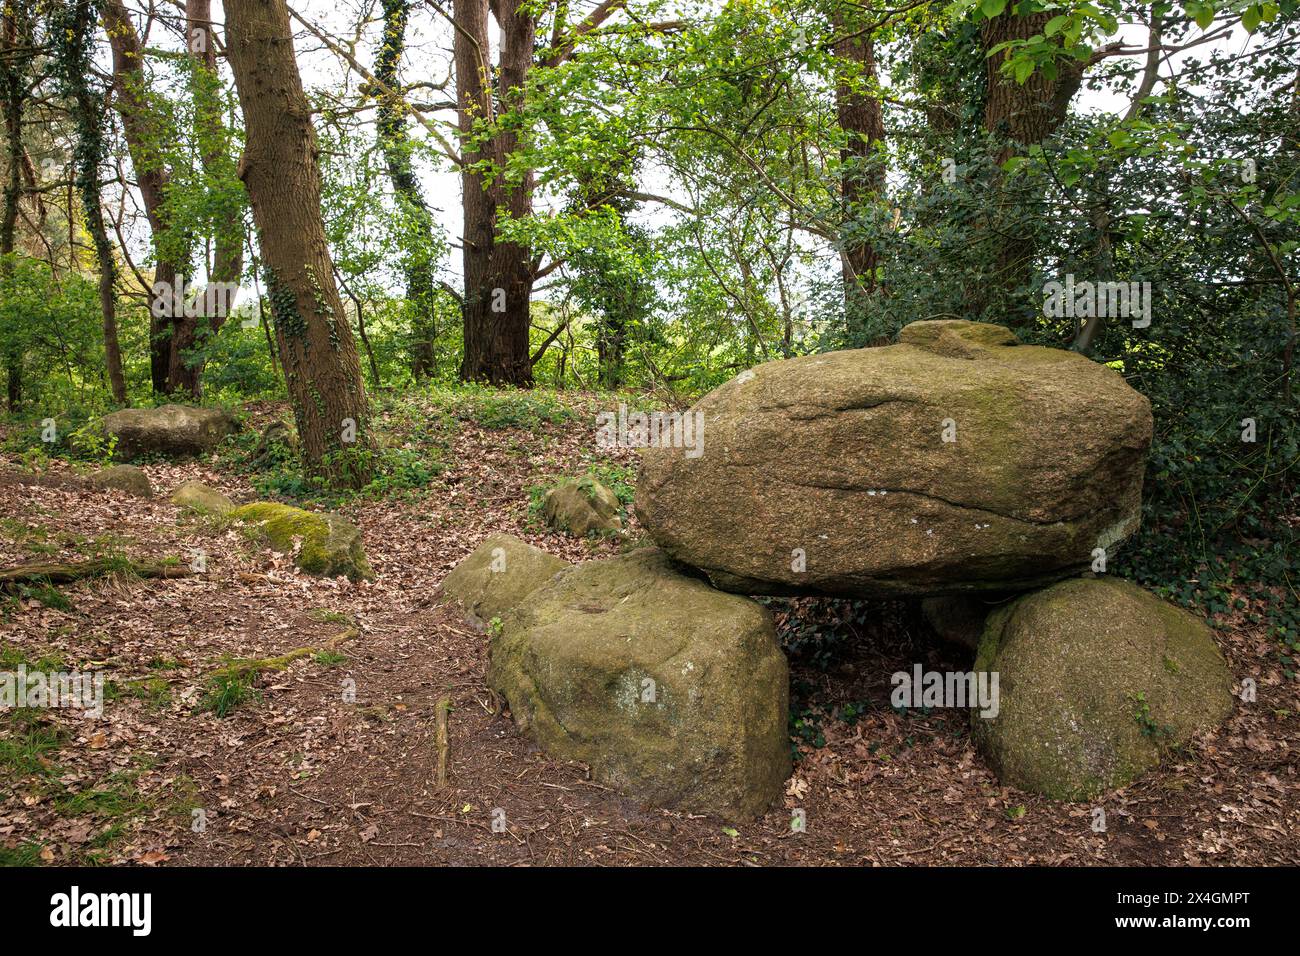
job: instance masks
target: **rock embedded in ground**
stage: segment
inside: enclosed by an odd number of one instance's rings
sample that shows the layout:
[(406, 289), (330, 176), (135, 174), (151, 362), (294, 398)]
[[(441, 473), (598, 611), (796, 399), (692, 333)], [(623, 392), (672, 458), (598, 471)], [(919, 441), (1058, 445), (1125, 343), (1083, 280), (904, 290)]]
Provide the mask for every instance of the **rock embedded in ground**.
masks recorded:
[(620, 503), (613, 491), (589, 476), (584, 478), (566, 481), (547, 491), (543, 503), (543, 514), (547, 524), (554, 529), (579, 537), (594, 533), (613, 533), (621, 530)]
[(920, 606), (924, 618), (934, 631), (944, 640), (965, 646), (971, 650), (977, 650), (983, 633), (985, 623), (990, 613), (1007, 600), (996, 596), (976, 595), (946, 595), (922, 599)]
[(224, 515), (235, 509), (235, 505), (227, 496), (196, 480), (187, 480), (177, 487), (171, 496), (172, 503), (184, 509), (205, 514)]
[(476, 549), (458, 563), (441, 584), (440, 595), (443, 599), (456, 602), (475, 622), (484, 623), (502, 615), (571, 564), (511, 535), (495, 534), (485, 539)]
[(153, 494), (151, 483), (144, 471), (137, 467), (129, 465), (116, 465), (103, 469), (90, 476), (88, 481), (93, 487), (120, 490), (140, 497), (151, 498)]
[(354, 525), (336, 514), (311, 512), (279, 503), (257, 502), (236, 508), (226, 516), (233, 523), (241, 523), (275, 550), (292, 555), (297, 566), (307, 573), (324, 576), (345, 576), (354, 581), (374, 578), (364, 551), (361, 531)]
[(1137, 527), (1144, 465), (1153, 429), (1149, 402), (1113, 370), (1070, 351), (1017, 344), (1012, 332), (1000, 326), (960, 321), (911, 323), (893, 346), (818, 354), (763, 364), (707, 394), (692, 410), (702, 412), (705, 454), (690, 458), (682, 448), (647, 448), (637, 487), (636, 514), (656, 544), (676, 559), (705, 571), (719, 588), (740, 593), (889, 597), (1025, 590), (1078, 573)]
[(129, 408), (110, 413), (102, 418), (102, 427), (106, 436), (116, 436), (115, 457), (127, 460), (151, 454), (167, 457), (182, 457), (209, 453), (227, 436), (234, 433), (238, 426), (232, 416), (220, 409), (167, 404), (154, 408)]
[(975, 666), (976, 671), (999, 675), (998, 715), (991, 719), (972, 714), (973, 736), (994, 767), (1002, 783), (1058, 799), (1084, 800), (1128, 783), (1159, 763), (1163, 750), (1186, 745), (1195, 735), (1217, 728), (1233, 710), (1232, 680), (1209, 627), (1199, 618), (1125, 581), (1105, 577), (1073, 579), (1027, 595), (989, 615)]
[(792, 764), (787, 722), (789, 674), (767, 609), (749, 599), (719, 592), (698, 579), (681, 574), (659, 550), (648, 547), (616, 558), (587, 562), (561, 572), (505, 615), (490, 644), (489, 684), (507, 700), (515, 722), (553, 758), (588, 763), (596, 779), (648, 805), (715, 814), (733, 820), (754, 818), (778, 800)]

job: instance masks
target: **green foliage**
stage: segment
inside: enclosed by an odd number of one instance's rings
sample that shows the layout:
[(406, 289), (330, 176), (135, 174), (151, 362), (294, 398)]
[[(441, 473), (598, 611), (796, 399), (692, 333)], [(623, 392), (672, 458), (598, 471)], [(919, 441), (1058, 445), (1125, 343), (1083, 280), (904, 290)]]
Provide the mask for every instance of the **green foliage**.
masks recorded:
[(258, 697), (252, 683), (256, 672), (222, 670), (212, 676), (209, 680), (206, 692), (198, 706), (198, 711), (209, 711), (219, 718), (224, 718), (241, 705)]
[(107, 434), (102, 427), (102, 422), (96, 417), (91, 419), (67, 435), (67, 443), (72, 454), (76, 457), (103, 466), (112, 461), (117, 442), (117, 436)]
[(51, 756), (59, 750), (64, 743), (65, 735), (57, 726), (46, 722), (43, 715), (39, 710), (31, 708), (19, 708), (3, 715), (3, 721), (0, 725), (3, 734), (0, 738), (0, 768), (6, 781), (32, 776), (44, 776), (51, 773)]
[(1135, 707), (1134, 718), (1138, 724), (1142, 735), (1150, 739), (1158, 741), (1172, 736), (1172, 728), (1166, 725), (1161, 725), (1152, 717), (1145, 693), (1138, 692), (1133, 698)]
[(539, 391), (525, 391), (468, 385), (450, 394), (447, 399), (454, 414), (461, 419), (491, 430), (514, 429), (534, 430), (544, 424), (561, 424), (574, 418), (571, 409), (554, 395)]

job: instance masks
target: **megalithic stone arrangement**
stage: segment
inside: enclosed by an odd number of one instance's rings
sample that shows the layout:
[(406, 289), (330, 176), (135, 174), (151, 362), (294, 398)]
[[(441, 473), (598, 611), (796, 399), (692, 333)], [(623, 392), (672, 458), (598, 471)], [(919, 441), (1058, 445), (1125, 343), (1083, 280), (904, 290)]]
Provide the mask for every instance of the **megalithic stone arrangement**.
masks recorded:
[(913, 322), (892, 346), (774, 361), (743, 373), (701, 399), (705, 454), (665, 446), (645, 450), (635, 512), (657, 547), (566, 568), (514, 539), (490, 539), (448, 576), (444, 592), (480, 621), (491, 612), (488, 682), (505, 698), (516, 724), (556, 758), (587, 761), (596, 776), (642, 802), (745, 820), (778, 802), (789, 766), (787, 671), (767, 610), (744, 595), (785, 594), (927, 598), (926, 613), (941, 634), (978, 647), (977, 671), (1005, 671), (1000, 707), (972, 712), (974, 736), (1003, 782), (1057, 798), (1084, 799), (1128, 782), (1158, 761), (1165, 744), (1181, 745), (1221, 724), (1231, 710), (1231, 681), (1210, 630), (1201, 621), (1125, 582), (1083, 578), (1139, 525), (1143, 470), (1152, 434), (1150, 404), (1113, 370), (1068, 351), (1022, 345), (1002, 326), (960, 321)]
[(1138, 527), (1143, 470), (1153, 430), (1150, 404), (1114, 371), (1071, 351), (1019, 345), (1009, 329), (965, 321), (926, 321), (905, 326), (896, 345), (815, 355), (763, 364), (708, 394), (693, 407), (702, 412), (706, 454), (691, 459), (676, 448), (647, 449), (636, 491), (636, 514), (656, 544), (677, 560), (705, 571), (718, 588), (741, 593), (892, 597), (1025, 589), (1049, 583), (1088, 568), (1095, 548), (1108, 549)]

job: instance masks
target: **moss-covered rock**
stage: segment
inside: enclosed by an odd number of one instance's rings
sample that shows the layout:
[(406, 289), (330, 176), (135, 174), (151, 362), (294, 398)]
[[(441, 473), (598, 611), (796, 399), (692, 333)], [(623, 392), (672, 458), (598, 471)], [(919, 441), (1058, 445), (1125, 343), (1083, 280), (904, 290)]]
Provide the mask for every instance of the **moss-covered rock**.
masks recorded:
[(206, 514), (219, 515), (227, 514), (236, 508), (230, 498), (202, 483), (194, 480), (188, 480), (179, 485), (171, 495), (172, 503), (184, 509)]
[(507, 700), (515, 721), (553, 757), (587, 762), (596, 778), (650, 805), (717, 814), (728, 819), (747, 819), (761, 813), (779, 798), (791, 761), (787, 724), (788, 672), (768, 611), (754, 601), (714, 590), (701, 580), (682, 575), (658, 549), (648, 548), (624, 556), (585, 563), (561, 572), (506, 614), (490, 645), (489, 684)]
[(278, 503), (258, 502), (239, 507), (228, 513), (228, 519), (246, 526), (275, 550), (292, 555), (297, 566), (307, 573), (325, 576), (344, 575), (353, 580), (368, 579), (374, 577), (365, 554), (360, 530), (353, 524), (334, 514), (316, 513)]
[(635, 512), (657, 545), (676, 559), (705, 571), (718, 587), (739, 593), (895, 597), (1027, 590), (1082, 572), (1094, 560), (1094, 548), (1109, 548), (1137, 528), (1144, 466), (1153, 428), (1149, 402), (1112, 369), (1066, 350), (1022, 345), (1002, 326), (960, 321), (913, 322), (893, 346), (817, 354), (762, 364), (707, 394), (690, 411), (702, 415), (703, 452), (665, 446), (644, 449)]
[(508, 534), (494, 534), (485, 539), (473, 552), (460, 561), (444, 580), (440, 588), (440, 599), (457, 602), (470, 618), (480, 623), (499, 617), (553, 577), (558, 572), (570, 566), (567, 562)]
[(565, 481), (546, 492), (543, 504), (543, 514), (548, 526), (581, 538), (592, 533), (610, 533), (622, 530), (619, 499), (611, 490), (592, 477)]
[(153, 494), (150, 482), (144, 471), (137, 467), (129, 465), (116, 465), (101, 470), (90, 476), (88, 481), (92, 487), (103, 489), (113, 489), (123, 491), (140, 497), (151, 498)]
[(106, 415), (102, 420), (102, 429), (106, 435), (116, 437), (115, 456), (126, 461), (149, 454), (177, 457), (205, 454), (212, 451), (224, 438), (237, 430), (237, 422), (222, 409), (167, 404), (153, 408), (127, 408)]
[(999, 674), (999, 708), (996, 718), (972, 716), (973, 734), (1003, 783), (1058, 799), (1083, 800), (1127, 783), (1159, 763), (1163, 750), (1186, 745), (1195, 735), (1218, 727), (1232, 711), (1231, 678), (1209, 627), (1200, 618), (1161, 600), (1131, 583), (1105, 577), (1069, 580), (1025, 596), (993, 612), (985, 625), (975, 669)]

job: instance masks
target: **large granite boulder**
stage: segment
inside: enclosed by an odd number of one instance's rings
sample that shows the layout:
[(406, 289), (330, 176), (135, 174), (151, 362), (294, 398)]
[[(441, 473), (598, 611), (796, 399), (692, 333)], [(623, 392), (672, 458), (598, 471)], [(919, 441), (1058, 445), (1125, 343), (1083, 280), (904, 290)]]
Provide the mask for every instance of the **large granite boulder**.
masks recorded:
[(227, 521), (243, 526), (251, 536), (268, 544), (272, 549), (291, 555), (296, 565), (306, 573), (323, 576), (345, 576), (354, 581), (373, 578), (373, 574), (364, 551), (362, 536), (359, 528), (338, 515), (313, 512), (282, 504), (269, 502), (257, 502), (236, 508), (228, 513)]
[(1209, 627), (1198, 617), (1163, 601), (1129, 582), (1106, 577), (1069, 580), (1025, 596), (989, 615), (974, 670), (998, 675), (999, 697), (996, 717), (986, 718), (972, 712), (973, 735), (1003, 783), (1058, 799), (1083, 800), (1127, 783), (1158, 764), (1163, 750), (1186, 745), (1195, 735), (1217, 728), (1233, 710), (1232, 680)]
[(153, 494), (152, 487), (146, 474), (142, 469), (129, 465), (116, 465), (102, 469), (89, 477), (88, 482), (93, 488), (119, 490), (139, 497), (150, 498)]
[(675, 559), (704, 570), (718, 587), (739, 593), (810, 594), (875, 597), (1025, 590), (1085, 570), (1097, 548), (1108, 549), (1137, 528), (1145, 458), (1153, 431), (1149, 403), (1113, 370), (1070, 351), (1022, 345), (1004, 327), (959, 320), (911, 323), (893, 346), (820, 354), (763, 364), (709, 393), (697, 403), (707, 437), (704, 454), (690, 458), (682, 448), (658, 447), (645, 450), (635, 510), (654, 542)]
[(476, 549), (458, 563), (442, 582), (439, 595), (444, 600), (457, 603), (474, 622), (484, 623), (501, 616), (560, 571), (570, 567), (569, 563), (509, 534), (494, 534), (485, 539)]
[(151, 454), (174, 457), (206, 454), (214, 449), (224, 438), (237, 430), (237, 423), (228, 413), (220, 409), (167, 404), (154, 408), (129, 408), (110, 413), (102, 418), (102, 428), (106, 435), (116, 437), (115, 457), (127, 460)]
[(507, 700), (514, 719), (552, 757), (589, 763), (596, 778), (649, 805), (716, 814), (728, 819), (748, 819), (762, 813), (779, 797), (792, 763), (787, 723), (788, 671), (767, 610), (752, 600), (719, 592), (702, 581), (679, 573), (659, 550), (647, 547), (616, 558), (587, 562), (562, 572), (505, 615), (490, 644), (489, 684)]

